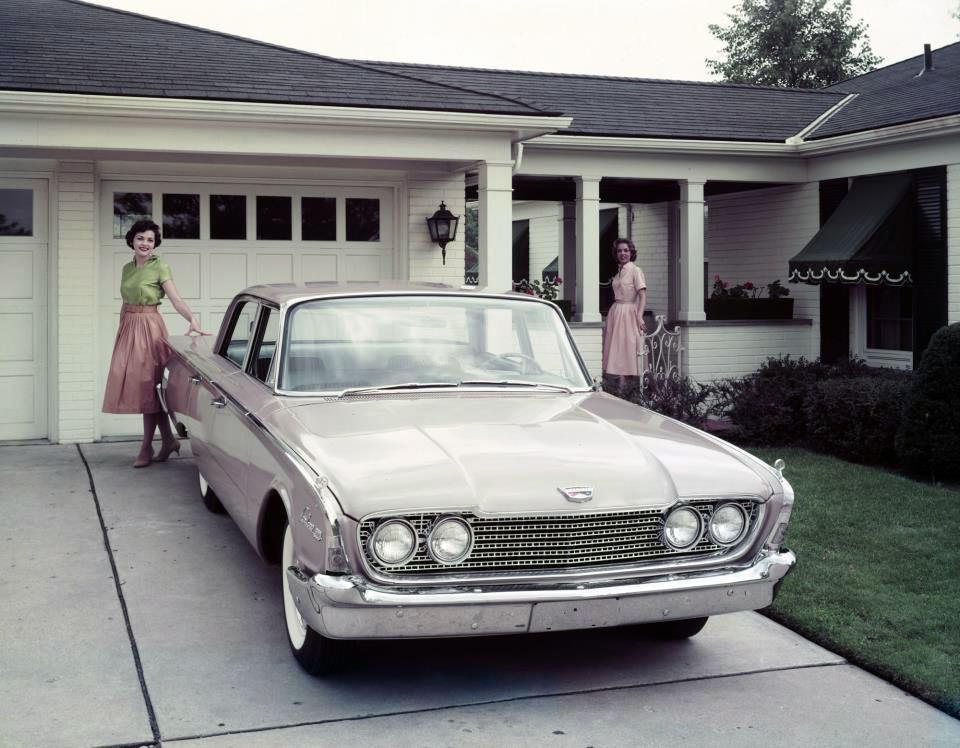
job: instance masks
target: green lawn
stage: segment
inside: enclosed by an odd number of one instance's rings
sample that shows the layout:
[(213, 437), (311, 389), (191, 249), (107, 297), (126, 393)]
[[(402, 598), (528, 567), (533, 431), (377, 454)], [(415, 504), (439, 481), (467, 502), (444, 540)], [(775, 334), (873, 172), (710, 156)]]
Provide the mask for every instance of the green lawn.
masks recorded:
[(960, 492), (918, 483), (884, 470), (857, 465), (800, 449), (753, 449), (757, 455), (771, 463), (779, 456), (786, 461), (785, 475), (795, 489), (797, 499), (785, 545), (797, 553), (798, 565), (785, 580), (774, 604), (765, 611), (771, 618), (960, 718)]

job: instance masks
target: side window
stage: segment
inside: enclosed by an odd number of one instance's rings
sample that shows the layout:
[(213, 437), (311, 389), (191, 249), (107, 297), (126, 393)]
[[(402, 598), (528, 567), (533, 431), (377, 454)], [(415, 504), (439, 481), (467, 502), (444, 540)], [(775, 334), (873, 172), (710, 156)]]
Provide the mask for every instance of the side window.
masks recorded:
[(258, 335), (249, 364), (248, 373), (260, 381), (266, 383), (270, 372), (272, 363), (277, 353), (277, 343), (279, 328), (279, 310), (263, 307), (258, 328)]
[(234, 310), (229, 331), (221, 345), (219, 353), (238, 366), (242, 366), (253, 330), (253, 325), (256, 319), (258, 305), (254, 301), (246, 300), (239, 303)]

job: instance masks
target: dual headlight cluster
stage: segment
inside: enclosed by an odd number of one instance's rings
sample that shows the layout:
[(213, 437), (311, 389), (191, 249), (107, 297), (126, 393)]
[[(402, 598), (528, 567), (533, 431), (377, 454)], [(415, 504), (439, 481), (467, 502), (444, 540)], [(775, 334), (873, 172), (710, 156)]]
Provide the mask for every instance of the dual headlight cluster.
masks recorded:
[[(663, 536), (665, 544), (676, 550), (687, 550), (695, 546), (704, 534), (704, 521), (700, 512), (689, 506), (681, 506), (671, 510), (664, 521)], [(747, 515), (742, 507), (732, 502), (717, 506), (707, 523), (706, 530), (713, 542), (722, 546), (731, 546), (742, 538), (747, 528)]]
[[(368, 542), (369, 552), (384, 566), (401, 566), (407, 563), (416, 555), (419, 539), (416, 530), (409, 522), (399, 519), (392, 519), (382, 523), (374, 530)], [(437, 520), (430, 529), (426, 541), (426, 550), (436, 563), (447, 565), (459, 563), (467, 557), (472, 549), (474, 538), (472, 530), (465, 520), (455, 517), (445, 517)]]

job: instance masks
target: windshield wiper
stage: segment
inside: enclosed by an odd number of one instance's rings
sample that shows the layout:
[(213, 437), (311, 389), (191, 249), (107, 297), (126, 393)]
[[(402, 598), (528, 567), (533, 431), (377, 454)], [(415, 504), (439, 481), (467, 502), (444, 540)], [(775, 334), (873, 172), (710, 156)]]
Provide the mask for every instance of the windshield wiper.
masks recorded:
[(338, 394), (338, 399), (348, 396), (382, 391), (433, 388), (444, 388), (457, 387), (459, 384), (452, 382), (435, 382), (431, 383), (413, 382), (409, 382), (378, 386), (371, 386), (357, 387), (345, 389)]
[(464, 380), (459, 383), (460, 386), (485, 386), (518, 387), (543, 388), (572, 394), (574, 391), (571, 387), (557, 384), (549, 383), (535, 382), (520, 380)]

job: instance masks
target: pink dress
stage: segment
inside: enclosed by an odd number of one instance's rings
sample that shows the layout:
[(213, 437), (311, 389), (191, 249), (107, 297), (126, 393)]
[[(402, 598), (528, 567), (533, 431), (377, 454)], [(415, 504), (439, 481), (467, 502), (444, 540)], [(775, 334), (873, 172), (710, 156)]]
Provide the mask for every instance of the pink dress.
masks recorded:
[(646, 287), (645, 277), (641, 269), (629, 261), (620, 269), (612, 282), (615, 300), (608, 313), (603, 341), (603, 373), (616, 375), (639, 376), (640, 372), (639, 356), (643, 347), (640, 329), (640, 319), (639, 292)]

